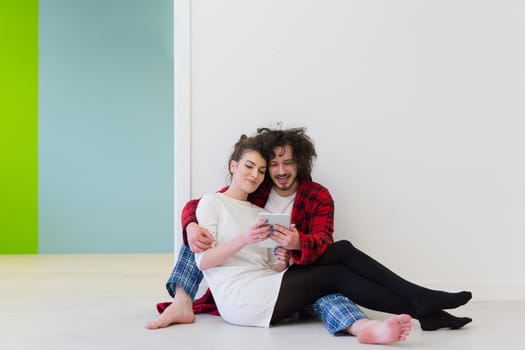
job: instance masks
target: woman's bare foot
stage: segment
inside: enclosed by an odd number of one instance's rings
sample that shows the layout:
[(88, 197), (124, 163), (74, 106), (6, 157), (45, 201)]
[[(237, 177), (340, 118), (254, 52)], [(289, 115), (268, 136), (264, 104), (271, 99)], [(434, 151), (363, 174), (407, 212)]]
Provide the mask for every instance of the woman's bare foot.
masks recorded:
[(167, 327), (172, 324), (182, 324), (193, 323), (195, 320), (195, 316), (191, 307), (189, 309), (185, 307), (181, 307), (172, 302), (157, 319), (146, 324), (144, 328), (150, 329), (154, 329), (163, 328)]
[(364, 319), (357, 321), (349, 327), (349, 332), (357, 337), (359, 342), (367, 344), (388, 344), (398, 342), (406, 339), (410, 333), (412, 325), (411, 322), (411, 316), (404, 314), (393, 316), (383, 321)]
[(192, 306), (193, 303), (191, 298), (187, 295), (185, 291), (177, 285), (175, 297), (172, 304), (167, 307), (164, 311), (157, 319), (146, 324), (144, 328), (151, 329), (165, 328), (172, 324), (184, 324), (193, 323), (195, 320), (195, 315)]

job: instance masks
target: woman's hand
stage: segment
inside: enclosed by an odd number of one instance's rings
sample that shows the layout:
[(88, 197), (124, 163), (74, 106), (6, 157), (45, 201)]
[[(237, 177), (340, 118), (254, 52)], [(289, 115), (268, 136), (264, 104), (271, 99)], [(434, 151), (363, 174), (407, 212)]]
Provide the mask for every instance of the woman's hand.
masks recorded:
[(278, 258), (280, 264), (281, 263), (288, 265), (290, 260), (290, 251), (282, 247), (275, 247), (273, 251), (274, 255)]
[(277, 272), (281, 272), (285, 270), (289, 267), (290, 257), (290, 251), (282, 247), (277, 247), (273, 249), (273, 254), (278, 257), (278, 262), (273, 266), (273, 270)]
[(253, 244), (261, 242), (268, 238), (270, 234), (270, 227), (263, 220), (259, 220), (255, 225), (251, 226), (247, 232), (242, 235), (243, 242), (248, 245), (249, 244)]

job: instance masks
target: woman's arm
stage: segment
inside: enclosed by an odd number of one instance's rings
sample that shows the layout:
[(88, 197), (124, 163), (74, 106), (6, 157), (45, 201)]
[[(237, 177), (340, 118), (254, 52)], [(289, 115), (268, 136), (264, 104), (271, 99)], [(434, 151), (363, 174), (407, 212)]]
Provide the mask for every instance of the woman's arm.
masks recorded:
[(198, 267), (201, 271), (220, 265), (243, 248), (247, 245), (246, 244), (243, 239), (242, 235), (240, 235), (235, 238), (225, 243), (219, 245), (215, 247), (209, 249), (199, 254)]
[(264, 225), (264, 221), (261, 220), (249, 228), (247, 232), (239, 234), (238, 236), (229, 241), (216, 246), (198, 254), (197, 261), (197, 265), (201, 271), (220, 265), (247, 245), (261, 242), (266, 239), (269, 234), (269, 229), (268, 225)]
[[(239, 234), (229, 241), (221, 243), (203, 252), (195, 253), (195, 260), (197, 265), (200, 270), (205, 270), (222, 264), (232, 256), (249, 244), (258, 243), (267, 238), (269, 234), (269, 227), (261, 220), (253, 225), (245, 232)], [(208, 230), (215, 240), (217, 238), (217, 233), (219, 222), (220, 210), (213, 195), (204, 195), (198, 206), (196, 213), (201, 225)]]

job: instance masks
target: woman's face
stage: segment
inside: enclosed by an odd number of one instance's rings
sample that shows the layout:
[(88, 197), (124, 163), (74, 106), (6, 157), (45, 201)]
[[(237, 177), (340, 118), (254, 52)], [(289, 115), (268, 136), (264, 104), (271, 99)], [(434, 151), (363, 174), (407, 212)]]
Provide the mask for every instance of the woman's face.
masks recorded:
[(230, 171), (232, 174), (232, 181), (231, 186), (234, 186), (246, 193), (252, 193), (257, 189), (264, 179), (266, 168), (266, 161), (258, 151), (248, 150), (243, 155), (239, 161), (231, 161), (230, 166)]

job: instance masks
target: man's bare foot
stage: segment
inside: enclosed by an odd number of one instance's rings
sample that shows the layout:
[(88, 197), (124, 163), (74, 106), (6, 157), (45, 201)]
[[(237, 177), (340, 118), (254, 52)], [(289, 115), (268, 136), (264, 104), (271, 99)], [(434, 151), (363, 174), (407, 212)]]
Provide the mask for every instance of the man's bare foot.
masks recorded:
[(356, 322), (349, 329), (350, 333), (356, 336), (359, 342), (367, 344), (388, 344), (397, 342), (406, 339), (410, 333), (412, 325), (411, 322), (411, 316), (404, 314), (393, 316), (383, 321), (363, 319)]
[(182, 303), (173, 303), (167, 307), (164, 311), (157, 319), (146, 324), (144, 328), (151, 329), (155, 329), (168, 327), (169, 325), (176, 324), (186, 324), (195, 322), (195, 317), (191, 304), (188, 309), (187, 305), (182, 305)]

